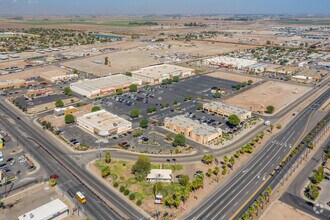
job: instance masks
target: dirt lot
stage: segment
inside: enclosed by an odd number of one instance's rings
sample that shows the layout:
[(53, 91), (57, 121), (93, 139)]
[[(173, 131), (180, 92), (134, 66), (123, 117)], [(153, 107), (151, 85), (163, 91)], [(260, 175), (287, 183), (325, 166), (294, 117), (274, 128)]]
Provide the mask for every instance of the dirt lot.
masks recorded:
[(0, 72), (5, 72), (5, 70), (4, 69), (9, 67), (16, 66), (20, 68), (24, 68), (27, 63), (23, 60), (16, 60), (14, 61), (4, 62), (0, 62)]
[(279, 82), (268, 81), (258, 86), (243, 92), (224, 101), (232, 105), (237, 106), (254, 111), (264, 112), (267, 106), (271, 105), (275, 107), (275, 113), (288, 105), (300, 97), (311, 89), (311, 88), (303, 86)]
[(64, 71), (58, 67), (52, 66), (44, 66), (46, 67), (42, 67), (29, 70), (15, 73), (10, 74), (6, 75), (1, 75), (0, 77), (0, 81), (16, 79), (23, 79), (25, 80), (32, 77), (39, 76), (43, 73), (45, 72), (58, 70), (60, 71)]
[(270, 206), (260, 218), (260, 220), (297, 220), (297, 219), (302, 220), (306, 220), (317, 219), (302, 212), (298, 211), (292, 207), (285, 204), (279, 201), (276, 201)]
[(242, 83), (243, 82), (247, 82), (248, 80), (252, 80), (254, 84), (255, 83), (261, 81), (262, 81), (262, 79), (255, 77), (244, 75), (232, 73), (226, 72), (216, 72), (208, 74), (208, 76), (219, 78), (223, 79), (228, 80), (234, 81)]
[[(104, 76), (113, 73), (120, 73), (128, 71), (132, 71), (162, 62), (160, 58), (162, 56), (166, 56), (167, 54), (182, 53), (189, 55), (193, 59), (202, 56), (212, 56), (237, 50), (242, 49), (252, 48), (251, 46), (241, 45), (215, 44), (204, 42), (185, 43), (169, 41), (164, 44), (171, 45), (170, 48), (166, 46), (165, 47), (159, 46), (159, 44), (146, 43), (134, 44), (134, 42), (127, 42), (138, 47), (131, 49), (107, 53), (79, 60), (66, 62), (62, 62), (61, 65), (70, 67), (74, 67), (82, 71), (100, 76)], [(109, 58), (110, 65), (104, 65), (105, 56)], [(98, 64), (92, 61), (100, 61), (102, 64)]]

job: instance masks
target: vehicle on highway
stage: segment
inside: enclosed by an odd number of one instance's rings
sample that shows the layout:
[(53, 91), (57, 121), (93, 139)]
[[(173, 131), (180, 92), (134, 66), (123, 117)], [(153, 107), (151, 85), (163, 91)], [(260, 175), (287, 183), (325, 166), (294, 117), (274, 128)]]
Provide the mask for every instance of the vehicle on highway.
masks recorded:
[(76, 197), (78, 200), (79, 201), (83, 204), (87, 203), (86, 202), (86, 199), (84, 195), (79, 191), (76, 193)]

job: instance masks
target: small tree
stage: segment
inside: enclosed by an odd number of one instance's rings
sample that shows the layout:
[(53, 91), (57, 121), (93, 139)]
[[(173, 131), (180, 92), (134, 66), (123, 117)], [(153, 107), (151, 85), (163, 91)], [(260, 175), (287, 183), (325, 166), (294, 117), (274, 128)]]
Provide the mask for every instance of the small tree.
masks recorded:
[(130, 117), (133, 118), (138, 118), (139, 116), (139, 110), (137, 109), (132, 109), (130, 113)]
[(123, 89), (119, 88), (121, 89), (117, 89), (116, 93), (118, 94), (116, 95), (122, 95), (123, 93)]
[(173, 102), (173, 105), (177, 105), (178, 103), (177, 99), (176, 101), (175, 99)]
[(243, 87), (242, 86), (241, 84), (237, 84), (235, 88), (237, 89), (235, 90), (239, 90)]
[(272, 132), (274, 128), (274, 125), (272, 123), (270, 126), (270, 132)]
[(70, 124), (75, 122), (75, 119), (73, 115), (72, 114), (68, 114), (66, 115), (65, 116), (65, 122), (66, 124)]
[(138, 88), (136, 84), (131, 84), (129, 88), (129, 91), (132, 92), (137, 92), (137, 88)]
[(141, 120), (140, 125), (141, 128), (147, 128), (149, 123), (149, 121), (145, 118)]
[(179, 76), (174, 76), (173, 78), (173, 82), (178, 82), (179, 80)]
[(266, 112), (269, 114), (273, 114), (275, 110), (274, 106), (270, 106), (272, 105), (266, 107), (267, 112), (266, 110)]
[(276, 127), (277, 129), (281, 129), (282, 127), (281, 123), (280, 125), (279, 123)]
[(228, 117), (228, 121), (231, 125), (236, 126), (241, 123), (240, 119), (237, 115), (233, 114)]
[(253, 81), (252, 80), (248, 80), (247, 83), (247, 85), (249, 85), (253, 84)]
[(219, 92), (217, 92), (213, 94), (213, 97), (216, 98), (221, 98), (221, 93)]
[(213, 173), (216, 177), (219, 173), (220, 171), (220, 168), (217, 166), (216, 166), (213, 171)]
[(206, 173), (206, 176), (211, 177), (212, 173), (212, 169), (210, 167)]
[(72, 96), (72, 92), (73, 93), (71, 89), (69, 87), (65, 87), (67, 88), (64, 88), (64, 94), (70, 96)]
[(76, 69), (74, 69), (73, 72), (75, 74), (79, 74), (79, 71)]
[(106, 163), (110, 163), (111, 161), (111, 153), (110, 152), (106, 152), (105, 155), (105, 161)]
[(144, 155), (140, 155), (135, 163), (132, 167), (132, 172), (135, 176), (138, 181), (142, 181), (145, 180), (146, 176), (150, 173), (151, 166), (151, 162), (150, 158)]
[(94, 112), (99, 111), (102, 109), (98, 106), (93, 106), (91, 110), (91, 112)]
[(138, 129), (134, 131), (133, 134), (134, 137), (138, 137), (143, 135), (143, 133), (141, 129)]
[(189, 176), (187, 175), (183, 175), (179, 180), (179, 184), (185, 187), (187, 187), (189, 184)]
[(185, 136), (181, 133), (176, 135), (174, 137), (173, 143), (172, 141), (173, 146), (185, 146), (186, 142)]
[(232, 170), (235, 163), (235, 159), (234, 156), (231, 156), (230, 160), (229, 158), (229, 163), (230, 163)]
[(224, 163), (227, 163), (228, 161), (228, 156), (226, 154), (223, 159)]
[(61, 99), (57, 99), (59, 100), (56, 100), (55, 105), (57, 107), (63, 107), (64, 105), (63, 101)]
[(106, 65), (110, 64), (109, 63), (108, 57), (105, 57), (105, 59), (104, 64)]
[(132, 77), (132, 73), (130, 72), (126, 72), (125, 75), (131, 77)]
[(104, 178), (110, 175), (110, 168), (107, 166), (106, 166), (102, 169), (101, 173), (102, 171), (102, 177)]

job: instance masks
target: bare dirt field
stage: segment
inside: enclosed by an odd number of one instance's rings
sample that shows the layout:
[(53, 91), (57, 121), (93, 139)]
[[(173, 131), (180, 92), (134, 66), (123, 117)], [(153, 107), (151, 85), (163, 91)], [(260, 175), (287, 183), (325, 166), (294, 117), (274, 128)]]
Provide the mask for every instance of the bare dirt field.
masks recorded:
[[(172, 42), (165, 42), (165, 45), (158, 44), (146, 43), (133, 44), (133, 42), (126, 42), (131, 45), (136, 45), (136, 48), (112, 52), (83, 59), (73, 61), (63, 62), (60, 64), (69, 67), (74, 67), (84, 72), (91, 73), (98, 76), (103, 76), (115, 73), (122, 73), (128, 71), (133, 71), (143, 67), (145, 67), (163, 62), (162, 57), (175, 54), (176, 53), (185, 54), (192, 57), (191, 59), (197, 58), (201, 56), (212, 56), (237, 50), (251, 48), (251, 46), (242, 45), (214, 44), (206, 42), (183, 43), (170, 41)], [(104, 65), (105, 56), (109, 59), (110, 65)], [(93, 61), (98, 61), (102, 64), (98, 64)]]
[(311, 216), (304, 213), (295, 209), (292, 207), (279, 201), (276, 201), (270, 206), (260, 218), (260, 220), (298, 220), (296, 219), (303, 220), (307, 220), (316, 219)]
[(59, 70), (59, 71), (63, 71), (61, 68), (53, 66), (41, 66), (43, 67), (33, 69), (20, 72), (10, 74), (6, 75), (1, 75), (0, 77), (0, 81), (18, 79), (23, 79), (25, 80), (29, 78), (39, 76), (43, 73), (45, 72)]
[(300, 97), (311, 89), (311, 88), (299, 85), (295, 85), (281, 82), (268, 81), (258, 86), (243, 92), (224, 101), (226, 103), (254, 111), (264, 112), (267, 106), (271, 105), (275, 107), (275, 113), (288, 105)]
[(20, 68), (24, 68), (24, 67), (27, 63), (25, 61), (21, 60), (14, 60), (16, 61), (4, 62), (0, 62), (0, 72), (5, 72), (5, 70), (3, 69), (8, 68), (14, 66), (16, 66)]
[(252, 80), (254, 84), (255, 83), (261, 81), (262, 81), (262, 79), (255, 77), (239, 74), (232, 73), (226, 72), (222, 72), (223, 71), (219, 72), (214, 72), (207, 75), (213, 77), (218, 78), (239, 82), (241, 83), (246, 82), (249, 80)]

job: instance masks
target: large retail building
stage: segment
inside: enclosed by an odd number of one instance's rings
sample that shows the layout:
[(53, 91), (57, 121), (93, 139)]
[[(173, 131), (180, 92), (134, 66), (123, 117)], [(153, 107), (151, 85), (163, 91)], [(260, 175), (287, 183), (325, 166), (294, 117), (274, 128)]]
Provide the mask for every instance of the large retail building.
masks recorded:
[(93, 98), (101, 96), (108, 95), (114, 93), (119, 89), (129, 89), (130, 85), (134, 84), (138, 85), (142, 85), (142, 80), (131, 77), (122, 74), (118, 74), (116, 75), (112, 75), (110, 76), (93, 79), (89, 79), (80, 81), (73, 83), (70, 84), (70, 86), (71, 90), (81, 95), (85, 96), (89, 98)]
[(195, 70), (193, 69), (179, 66), (167, 64), (163, 64), (161, 65), (157, 65), (139, 69), (140, 70), (134, 71), (132, 73), (132, 77), (137, 78), (143, 81), (143, 83), (154, 84), (162, 83), (162, 80), (169, 79), (173, 79), (173, 77), (178, 76), (179, 78), (183, 78), (191, 76), (194, 74)]
[(90, 113), (89, 113), (77, 118), (77, 125), (86, 130), (97, 135), (102, 136), (108, 136), (114, 134), (120, 133), (124, 133), (132, 129), (132, 123), (116, 115), (106, 111), (107, 110), (102, 110)]

